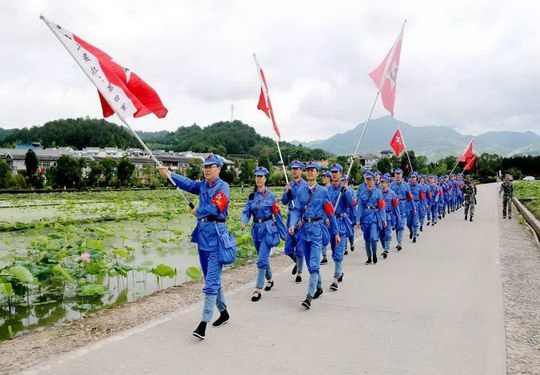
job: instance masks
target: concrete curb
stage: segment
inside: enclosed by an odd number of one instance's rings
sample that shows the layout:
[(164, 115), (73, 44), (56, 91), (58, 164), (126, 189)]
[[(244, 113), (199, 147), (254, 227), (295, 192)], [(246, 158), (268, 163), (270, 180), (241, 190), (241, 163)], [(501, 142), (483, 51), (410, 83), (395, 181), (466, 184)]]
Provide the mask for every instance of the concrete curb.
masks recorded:
[(540, 241), (540, 222), (517, 198), (513, 197), (512, 199), (514, 204), (516, 207), (520, 212), (527, 222), (535, 232)]

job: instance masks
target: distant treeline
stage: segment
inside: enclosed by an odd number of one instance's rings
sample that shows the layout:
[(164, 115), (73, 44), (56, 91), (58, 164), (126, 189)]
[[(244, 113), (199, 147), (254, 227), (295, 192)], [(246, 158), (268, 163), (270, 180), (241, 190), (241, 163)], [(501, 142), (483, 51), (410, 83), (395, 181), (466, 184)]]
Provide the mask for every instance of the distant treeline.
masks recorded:
[[(215, 123), (206, 127), (201, 127), (195, 124), (187, 127), (180, 127), (174, 132), (162, 131), (154, 133), (150, 132), (140, 132), (141, 138), (153, 149), (160, 149), (176, 151), (213, 152), (224, 156), (237, 155), (257, 157), (267, 155), (273, 163), (277, 163), (279, 158), (276, 148), (275, 141), (267, 137), (263, 137), (256, 133), (255, 129), (239, 121)], [(122, 127), (101, 119), (79, 118), (75, 119), (62, 119), (48, 122), (42, 126), (36, 126), (29, 128), (5, 130), (0, 128), (0, 147), (14, 147), (17, 143), (40, 142), (45, 148), (60, 147), (72, 147), (76, 149), (81, 149), (87, 147), (116, 147), (122, 149), (140, 146), (131, 134)], [(317, 160), (326, 159), (332, 155), (322, 150), (293, 145), (285, 142), (280, 142), (286, 163), (295, 159), (307, 160), (312, 159)]]

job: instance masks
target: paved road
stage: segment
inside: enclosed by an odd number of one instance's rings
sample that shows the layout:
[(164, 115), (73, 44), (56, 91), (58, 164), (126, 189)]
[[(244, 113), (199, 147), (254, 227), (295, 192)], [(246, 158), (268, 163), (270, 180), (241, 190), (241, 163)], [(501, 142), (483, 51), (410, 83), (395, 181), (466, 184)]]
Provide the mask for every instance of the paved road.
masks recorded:
[(472, 374), (506, 374), (505, 334), (499, 249), (499, 228), (496, 212), (496, 184), (480, 186), (475, 222), (464, 221), (461, 210), (423, 232), (417, 244), (407, 243), (402, 253), (392, 253), (388, 259), (366, 267), (363, 247), (358, 241), (356, 252), (346, 258), (344, 280), (338, 292), (328, 291), (334, 263), (322, 267), (325, 292), (308, 312), (300, 304), (306, 292), (306, 282), (296, 285), (288, 271), (275, 275), (276, 286), (257, 303), (250, 302), (252, 285), (246, 285), (227, 295), (232, 321), (223, 327), (207, 330), (207, 339), (200, 342), (190, 335), (200, 319), (200, 303), (163, 318), (42, 364), (28, 373), (59, 374), (250, 374)]

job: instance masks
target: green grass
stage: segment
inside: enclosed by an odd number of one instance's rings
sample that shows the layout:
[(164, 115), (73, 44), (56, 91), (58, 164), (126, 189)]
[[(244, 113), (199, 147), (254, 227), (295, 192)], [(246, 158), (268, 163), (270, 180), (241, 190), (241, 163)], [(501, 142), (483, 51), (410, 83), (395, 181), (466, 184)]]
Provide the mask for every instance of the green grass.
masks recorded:
[(534, 181), (528, 182), (522, 181), (514, 183), (515, 193), (515, 197), (519, 199), (536, 218), (540, 220), (540, 181)]

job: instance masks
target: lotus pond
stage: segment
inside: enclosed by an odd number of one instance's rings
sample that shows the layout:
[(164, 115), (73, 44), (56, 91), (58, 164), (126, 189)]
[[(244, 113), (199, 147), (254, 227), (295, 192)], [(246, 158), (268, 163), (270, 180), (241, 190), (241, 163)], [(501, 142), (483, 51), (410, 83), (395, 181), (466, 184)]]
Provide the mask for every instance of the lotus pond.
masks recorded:
[[(15, 334), (77, 318), (94, 311), (137, 299), (162, 289), (201, 277), (196, 246), (189, 241), (195, 221), (177, 191), (167, 189), (162, 190), (34, 194), (26, 195), (0, 195), (0, 340), (9, 339)], [(237, 237), (239, 248), (237, 264), (243, 264), (255, 257), (249, 231), (241, 232), (239, 219), (248, 191), (241, 193), (239, 189), (232, 189), (231, 196), (229, 228)]]

